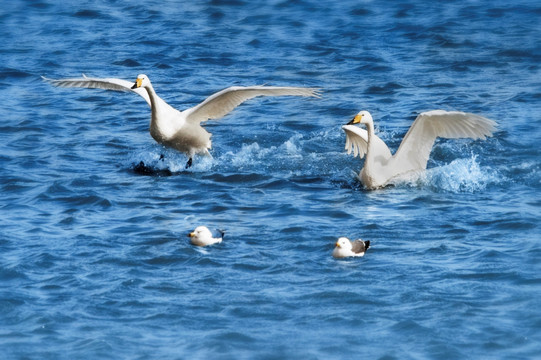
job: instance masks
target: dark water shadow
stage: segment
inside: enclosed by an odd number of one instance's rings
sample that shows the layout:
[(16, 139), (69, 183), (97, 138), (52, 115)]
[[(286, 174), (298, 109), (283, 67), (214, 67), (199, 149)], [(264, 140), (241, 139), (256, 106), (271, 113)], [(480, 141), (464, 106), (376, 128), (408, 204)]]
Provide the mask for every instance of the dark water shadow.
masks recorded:
[(133, 163), (131, 169), (136, 175), (151, 176), (166, 177), (176, 175), (183, 172), (174, 172), (168, 169), (162, 169), (149, 165), (145, 164), (144, 161), (141, 161), (137, 164)]

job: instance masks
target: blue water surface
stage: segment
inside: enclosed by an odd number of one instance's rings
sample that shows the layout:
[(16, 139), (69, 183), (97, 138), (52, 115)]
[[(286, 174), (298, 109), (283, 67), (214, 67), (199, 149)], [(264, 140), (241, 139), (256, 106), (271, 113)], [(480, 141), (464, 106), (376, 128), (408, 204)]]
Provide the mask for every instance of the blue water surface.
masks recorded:
[[(0, 8), (0, 91), (3, 113), (0, 130), (0, 351), (2, 359), (480, 359), (535, 359), (541, 355), (541, 150), (541, 4), (537, 1), (286, 1), (211, 0), (207, 1), (90, 1), (6, 0)], [(160, 147), (148, 133), (150, 110), (137, 95), (90, 89), (54, 88), (40, 78), (77, 77), (81, 74), (134, 80), (139, 73), (147, 73), (159, 95), (178, 109), (194, 106), (212, 93), (232, 85), (310, 86), (323, 88), (323, 98), (259, 98), (248, 101), (222, 120), (205, 123), (213, 138), (212, 158), (195, 157), (193, 167), (185, 171), (186, 155)], [(376, 191), (365, 191), (355, 176), (363, 163), (345, 153), (342, 125), (363, 108), (373, 114), (378, 135), (395, 151), (417, 113), (433, 109), (462, 110), (486, 116), (498, 122), (498, 130), (487, 141), (437, 140), (425, 174), (413, 181)], [(371, 247), (363, 259), (334, 260), (330, 255), (338, 236), (371, 240)], [(225, 229), (224, 243), (204, 249), (192, 247), (186, 235), (199, 224)], [(138, 171), (141, 160), (151, 171)]]

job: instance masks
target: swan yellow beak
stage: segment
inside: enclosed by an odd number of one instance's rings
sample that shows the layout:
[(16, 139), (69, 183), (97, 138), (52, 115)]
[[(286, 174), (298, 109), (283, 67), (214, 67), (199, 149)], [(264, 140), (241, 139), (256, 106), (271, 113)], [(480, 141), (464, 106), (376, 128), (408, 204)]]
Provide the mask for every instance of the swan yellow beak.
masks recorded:
[(363, 116), (362, 114), (358, 115), (360, 114), (356, 115), (349, 123), (346, 124), (348, 125), (357, 124), (361, 122)]
[(131, 89), (133, 89), (141, 87), (142, 83), (142, 79), (138, 78), (137, 78), (134, 85), (133, 85)]

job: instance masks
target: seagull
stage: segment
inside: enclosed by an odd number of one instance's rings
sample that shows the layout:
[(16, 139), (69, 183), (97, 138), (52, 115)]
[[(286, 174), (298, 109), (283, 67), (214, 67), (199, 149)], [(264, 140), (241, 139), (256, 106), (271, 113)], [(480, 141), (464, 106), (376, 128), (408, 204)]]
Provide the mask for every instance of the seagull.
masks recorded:
[(200, 123), (212, 119), (220, 119), (246, 100), (260, 96), (286, 96), (284, 95), (311, 97), (321, 97), (317, 88), (290, 87), (258, 86), (233, 86), (220, 91), (210, 96), (201, 103), (191, 108), (181, 111), (174, 108), (157, 95), (148, 77), (143, 74), (137, 76), (135, 83), (115, 78), (88, 78), (83, 73), (83, 78), (52, 79), (42, 78), (55, 86), (62, 87), (95, 88), (119, 91), (131, 91), (143, 97), (151, 109), (150, 134), (157, 142), (187, 154), (189, 158), (186, 168), (190, 167), (195, 154), (210, 155), (208, 150), (211, 149), (211, 134), (202, 127)]
[[(350, 122), (342, 127), (346, 134), (346, 141), (345, 148), (350, 155), (352, 151), (355, 158), (358, 154), (361, 159), (366, 155), (364, 166), (358, 176), (363, 185), (368, 189), (375, 189), (384, 187), (390, 183), (393, 178), (410, 172), (421, 171), (426, 169), (428, 159), (434, 143), (437, 137), (448, 138), (457, 138), (486, 139), (495, 131), (496, 125), (494, 121), (475, 114), (456, 111), (433, 110), (421, 113), (417, 117), (404, 137), (396, 153), (392, 155), (388, 147), (374, 132), (374, 126), (371, 114), (363, 109)], [(366, 130), (359, 128), (353, 124), (362, 124), (366, 125)]]
[(346, 237), (340, 237), (335, 244), (336, 246), (333, 251), (331, 255), (335, 258), (354, 257), (360, 257), (364, 256), (366, 251), (370, 246), (370, 241), (363, 241), (362, 239), (358, 239), (352, 242)]
[(188, 234), (188, 238), (189, 237), (192, 244), (198, 246), (205, 246), (212, 245), (217, 243), (221, 243), (223, 238), (225, 234), (223, 231), (219, 230), (219, 237), (214, 237), (211, 231), (205, 226), (197, 226), (194, 231)]

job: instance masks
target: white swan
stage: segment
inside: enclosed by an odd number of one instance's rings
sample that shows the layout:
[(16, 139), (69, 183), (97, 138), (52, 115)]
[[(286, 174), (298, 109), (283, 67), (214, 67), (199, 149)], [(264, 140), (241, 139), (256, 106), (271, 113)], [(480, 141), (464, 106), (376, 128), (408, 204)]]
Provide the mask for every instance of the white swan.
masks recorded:
[(199, 123), (211, 119), (220, 119), (246, 100), (259, 96), (281, 96), (286, 95), (319, 97), (318, 89), (313, 88), (257, 86), (242, 87), (238, 86), (229, 87), (212, 95), (198, 105), (180, 112), (172, 107), (157, 95), (148, 77), (143, 74), (138, 75), (135, 84), (125, 80), (113, 78), (90, 78), (83, 75), (83, 78), (55, 79), (42, 78), (55, 86), (67, 87), (95, 88), (120, 91), (132, 91), (144, 98), (151, 109), (150, 135), (159, 143), (185, 153), (190, 157), (186, 167), (191, 166), (193, 155), (198, 154), (210, 155), (208, 151), (211, 147), (210, 135)]
[[(453, 111), (433, 110), (419, 114), (402, 141), (396, 153), (392, 155), (388, 147), (374, 132), (374, 126), (372, 117), (368, 111), (361, 111), (346, 125), (342, 127), (346, 134), (346, 143), (345, 148), (349, 154), (353, 151), (354, 157), (358, 155), (361, 159), (366, 154), (365, 164), (359, 174), (359, 178), (365, 187), (369, 189), (379, 188), (388, 185), (393, 178), (409, 172), (425, 170), (432, 147), (437, 137), (448, 138), (461, 138), (484, 139), (495, 131), (496, 122), (475, 114)], [(367, 130), (362, 129), (352, 124), (362, 124), (366, 125)]]
[(218, 237), (214, 237), (211, 231), (205, 226), (198, 226), (194, 231), (188, 234), (188, 238), (189, 237), (192, 244), (198, 246), (205, 246), (212, 245), (217, 243), (221, 243), (224, 235), (224, 232), (220, 230), (219, 235), (215, 235)]
[(364, 256), (366, 251), (370, 246), (370, 241), (365, 241), (358, 239), (352, 242), (346, 237), (340, 237), (337, 241), (333, 250), (332, 255), (334, 258), (355, 257), (360, 257)]

